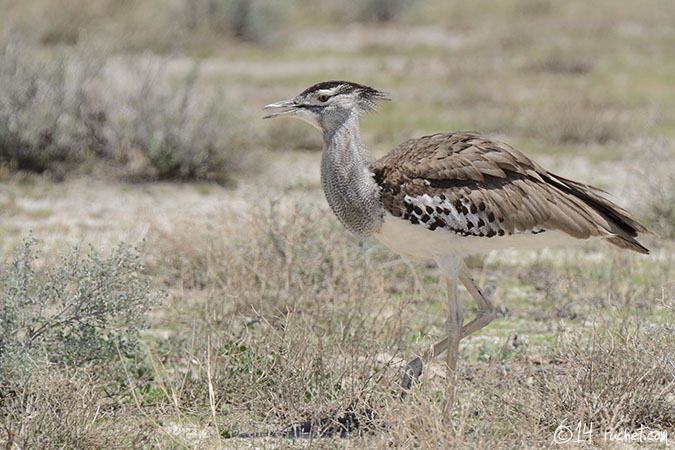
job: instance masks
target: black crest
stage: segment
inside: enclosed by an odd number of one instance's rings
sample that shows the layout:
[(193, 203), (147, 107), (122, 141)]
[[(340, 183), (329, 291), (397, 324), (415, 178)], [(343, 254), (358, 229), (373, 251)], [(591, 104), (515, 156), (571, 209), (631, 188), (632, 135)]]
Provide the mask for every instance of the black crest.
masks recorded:
[(386, 100), (387, 96), (382, 92), (371, 87), (348, 81), (326, 81), (318, 83), (308, 88), (299, 95), (307, 95), (320, 90), (333, 89), (339, 86), (340, 88), (336, 94), (342, 94), (357, 91), (360, 97), (365, 100), (373, 103), (377, 100)]

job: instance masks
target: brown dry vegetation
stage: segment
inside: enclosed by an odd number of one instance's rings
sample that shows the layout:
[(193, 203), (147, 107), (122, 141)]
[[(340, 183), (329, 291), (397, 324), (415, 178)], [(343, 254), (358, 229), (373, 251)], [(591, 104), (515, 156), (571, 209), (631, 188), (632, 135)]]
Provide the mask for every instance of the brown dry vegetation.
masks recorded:
[[(593, 425), (578, 447), (623, 448), (637, 443), (606, 441), (605, 430), (667, 430), (670, 446), (675, 436), (674, 234), (675, 230), (675, 91), (671, 80), (675, 65), (675, 12), (666, 0), (571, 2), (509, 0), (468, 2), (419, 0), (404, 8), (402, 3), (364, 2), (362, 11), (331, 1), (256, 2), (253, 16), (246, 16), (237, 1), (175, 0), (166, 8), (154, 2), (60, 0), (45, 10), (45, 1), (1, 2), (3, 28), (13, 30), (6, 41), (23, 45), (22, 76), (3, 60), (0, 74), (13, 88), (0, 95), (0, 112), (24, 127), (0, 127), (0, 150), (9, 149), (7, 135), (41, 157), (46, 142), (57, 157), (45, 160), (47, 177), (17, 170), (16, 160), (0, 160), (0, 257), (9, 262), (12, 250), (30, 231), (43, 242), (35, 268), (55, 267), (71, 245), (88, 241), (104, 252), (121, 240), (135, 244), (144, 240), (139, 274), (168, 295), (151, 312), (137, 346), (79, 368), (57, 360), (23, 360), (23, 367), (33, 368), (21, 382), (0, 376), (0, 444), (13, 448), (525, 448), (553, 446), (558, 426)], [(333, 219), (318, 188), (319, 136), (304, 124), (258, 122), (260, 106), (295, 94), (311, 83), (329, 78), (358, 80), (387, 91), (393, 99), (363, 121), (363, 135), (377, 156), (405, 138), (449, 129), (475, 129), (513, 144), (556, 172), (609, 190), (661, 237), (645, 239), (651, 256), (622, 252), (597, 243), (578, 248), (504, 252), (471, 259), (470, 265), (500, 311), (493, 324), (461, 343), (457, 401), (450, 422), (440, 420), (446, 372), (440, 360), (431, 364), (407, 398), (401, 400), (398, 383), (406, 361), (422, 353), (443, 334), (444, 296), (434, 267), (421, 264), (410, 267), (377, 243), (353, 238)], [(363, 425), (345, 436), (288, 439), (277, 435), (294, 423), (327, 418), (326, 429), (348, 411)], [(84, 60), (92, 63), (86, 84), (63, 82)], [(234, 184), (135, 183), (160, 178), (215, 180)], [(21, 109), (3, 101), (7, 98), (33, 99)], [(464, 292), (466, 316), (476, 310)], [(0, 349), (14, 338), (0, 331)], [(646, 448), (666, 448), (664, 443), (649, 442)]]

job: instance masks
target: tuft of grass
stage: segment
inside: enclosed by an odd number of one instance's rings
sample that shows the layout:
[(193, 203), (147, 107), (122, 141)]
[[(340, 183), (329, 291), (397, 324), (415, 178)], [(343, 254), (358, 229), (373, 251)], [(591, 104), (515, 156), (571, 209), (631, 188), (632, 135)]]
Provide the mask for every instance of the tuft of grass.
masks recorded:
[(262, 137), (261, 144), (266, 150), (281, 151), (292, 149), (311, 151), (321, 151), (323, 143), (320, 133), (313, 132), (313, 130), (308, 130), (306, 124), (295, 121), (269, 121), (269, 123), (265, 123), (263, 127), (259, 132)]
[(571, 97), (564, 100), (556, 101), (549, 100), (546, 106), (532, 108), (524, 112), (523, 116), (515, 126), (521, 126), (526, 135), (559, 145), (608, 145), (624, 141), (634, 132), (631, 126), (616, 108), (579, 97)]
[(174, 330), (176, 342), (191, 342), (188, 352), (173, 352), (166, 364), (189, 368), (188, 384), (183, 382), (186, 373), (155, 374), (176, 390), (181, 401), (203, 401), (208, 397), (205, 383), (208, 351), (206, 335), (211, 339), (211, 378), (216, 396), (216, 408), (232, 408), (241, 419), (242, 406), (256, 417), (268, 417), (270, 423), (230, 422), (231, 431), (244, 431), (251, 427), (285, 426), (293, 422), (328, 413), (354, 401), (354, 392), (364, 390), (377, 378), (388, 376), (392, 357), (372, 352), (372, 344), (390, 342), (394, 348), (405, 332), (397, 319), (383, 319), (390, 309), (398, 310), (397, 302), (380, 305), (374, 310), (365, 306), (384, 295), (381, 277), (376, 275), (376, 261), (381, 261), (384, 255), (362, 247), (332, 223), (323, 219), (323, 212), (315, 208), (298, 205), (289, 209), (272, 204), (267, 213), (242, 221), (239, 228), (193, 230), (189, 235), (183, 227), (161, 233), (153, 247), (164, 255), (172, 255), (170, 260), (162, 259), (174, 269), (168, 279), (192, 291), (205, 289), (206, 303), (193, 309), (194, 298), (174, 291), (170, 302), (189, 316), (200, 317), (191, 329)]
[(104, 448), (117, 449), (154, 447), (158, 440), (158, 431), (149, 420), (134, 417), (134, 413), (126, 408), (112, 408), (109, 402), (105, 399), (97, 382), (81, 374), (72, 374), (57, 370), (47, 370), (43, 368), (33, 372), (24, 385), (20, 387), (10, 396), (4, 395), (0, 401), (0, 415), (3, 421), (3, 432), (0, 436), (0, 442), (7, 448), (30, 448), (53, 449), (64, 448), (79, 449)]
[(641, 187), (639, 191), (632, 194), (638, 198), (634, 201), (651, 228), (663, 238), (675, 239), (675, 164), (672, 153), (672, 143), (662, 138), (658, 139), (644, 140), (640, 142), (642, 157), (636, 165), (635, 176), (640, 179), (629, 185)]
[(571, 423), (581, 421), (592, 422), (601, 430), (638, 429), (643, 426), (655, 429), (670, 430), (675, 422), (675, 404), (672, 397), (675, 386), (673, 366), (672, 341), (673, 331), (668, 324), (660, 325), (645, 324), (639, 317), (628, 315), (609, 322), (598, 317), (589, 334), (575, 331), (569, 336), (564, 336), (558, 350), (557, 360), (565, 367), (576, 367), (576, 370), (566, 370), (558, 375), (541, 379), (542, 383), (552, 383), (547, 387), (551, 392), (550, 400), (553, 413), (549, 419), (551, 424), (556, 426), (561, 419)]

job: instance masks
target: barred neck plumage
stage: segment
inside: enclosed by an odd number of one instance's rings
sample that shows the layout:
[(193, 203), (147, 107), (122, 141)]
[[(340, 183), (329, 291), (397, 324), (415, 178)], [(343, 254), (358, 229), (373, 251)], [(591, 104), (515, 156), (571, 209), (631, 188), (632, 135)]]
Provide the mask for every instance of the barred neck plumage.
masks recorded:
[(327, 200), (334, 213), (347, 229), (360, 236), (368, 236), (380, 229), (383, 219), (384, 209), (380, 200), (380, 189), (369, 171), (365, 156), (365, 150), (360, 141), (359, 124), (360, 117), (357, 111), (353, 110), (347, 114), (331, 118), (320, 124), (323, 132), (324, 140), (321, 165), (321, 182)]

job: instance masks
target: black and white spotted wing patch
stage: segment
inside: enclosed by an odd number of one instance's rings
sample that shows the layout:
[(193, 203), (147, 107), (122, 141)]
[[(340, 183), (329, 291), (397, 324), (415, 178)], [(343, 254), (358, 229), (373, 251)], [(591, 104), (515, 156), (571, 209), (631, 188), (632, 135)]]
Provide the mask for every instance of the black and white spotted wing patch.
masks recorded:
[(419, 196), (405, 195), (403, 199), (405, 210), (401, 216), (402, 220), (407, 220), (414, 224), (419, 224), (431, 230), (444, 229), (463, 236), (480, 236), (485, 237), (502, 236), (510, 231), (501, 226), (495, 212), (487, 210), (484, 202), (475, 204), (468, 198), (458, 198), (454, 201), (443, 194), (431, 196), (427, 194)]

